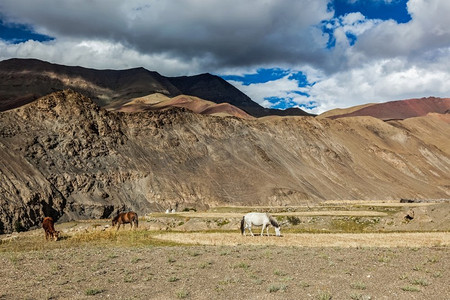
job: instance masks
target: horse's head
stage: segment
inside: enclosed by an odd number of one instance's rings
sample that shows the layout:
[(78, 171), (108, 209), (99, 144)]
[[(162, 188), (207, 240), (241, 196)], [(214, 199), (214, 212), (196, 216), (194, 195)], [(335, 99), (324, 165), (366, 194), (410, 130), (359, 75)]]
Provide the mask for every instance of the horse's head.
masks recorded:
[(59, 239), (60, 231), (56, 231), (53, 233), (53, 237), (54, 241), (57, 241)]
[(281, 235), (281, 228), (279, 227), (275, 227), (275, 230), (276, 236), (280, 237)]

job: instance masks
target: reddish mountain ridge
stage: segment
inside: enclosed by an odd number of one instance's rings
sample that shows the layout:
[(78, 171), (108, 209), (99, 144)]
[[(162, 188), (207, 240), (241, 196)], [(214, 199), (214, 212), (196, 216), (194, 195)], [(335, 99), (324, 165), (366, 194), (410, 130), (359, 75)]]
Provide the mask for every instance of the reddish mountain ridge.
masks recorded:
[(330, 111), (323, 114), (323, 116), (332, 119), (336, 119), (345, 117), (366, 116), (371, 116), (383, 120), (403, 120), (408, 118), (424, 116), (430, 113), (435, 113), (444, 114), (450, 112), (450, 98), (445, 98), (429, 97), (427, 98), (413, 99), (393, 101), (383, 103), (371, 104), (363, 106), (360, 108), (349, 108), (347, 109)]

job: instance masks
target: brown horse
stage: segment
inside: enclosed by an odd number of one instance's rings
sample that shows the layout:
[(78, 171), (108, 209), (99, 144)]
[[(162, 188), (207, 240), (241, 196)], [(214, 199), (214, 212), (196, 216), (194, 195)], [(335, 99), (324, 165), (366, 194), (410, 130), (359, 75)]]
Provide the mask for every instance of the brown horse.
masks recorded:
[(43, 221), (43, 228), (45, 232), (45, 237), (47, 241), (50, 238), (56, 241), (58, 240), (60, 232), (55, 230), (54, 226), (54, 222), (52, 218), (50, 217), (45, 217)]
[(113, 228), (117, 223), (118, 225), (117, 230), (119, 230), (121, 224), (125, 224), (130, 223), (131, 227), (132, 228), (133, 228), (133, 224), (136, 229), (138, 226), (138, 216), (135, 212), (129, 211), (131, 212), (121, 213), (117, 215), (117, 216), (112, 219), (112, 224)]

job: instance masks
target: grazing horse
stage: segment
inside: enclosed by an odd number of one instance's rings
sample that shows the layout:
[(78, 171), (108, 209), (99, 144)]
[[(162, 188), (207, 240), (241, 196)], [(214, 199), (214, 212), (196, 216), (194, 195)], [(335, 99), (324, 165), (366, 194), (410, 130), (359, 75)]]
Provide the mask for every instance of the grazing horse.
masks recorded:
[(263, 236), (264, 229), (267, 228), (267, 236), (269, 236), (269, 226), (272, 225), (275, 229), (276, 236), (281, 236), (280, 230), (280, 226), (272, 216), (266, 213), (259, 213), (254, 212), (246, 214), (242, 219), (240, 228), (241, 230), (241, 234), (246, 235), (245, 230), (247, 227), (252, 236), (254, 235), (251, 229), (252, 225), (255, 226), (262, 226), (261, 236)]
[(121, 224), (125, 224), (130, 223), (131, 228), (135, 227), (136, 229), (138, 226), (138, 216), (135, 212), (129, 211), (131, 212), (121, 213), (117, 215), (117, 216), (112, 219), (112, 224), (113, 228), (117, 223), (118, 225), (117, 230), (119, 230)]
[(45, 237), (47, 241), (50, 238), (56, 241), (58, 240), (60, 232), (55, 230), (54, 226), (54, 222), (52, 218), (50, 217), (45, 217), (42, 225), (45, 232)]

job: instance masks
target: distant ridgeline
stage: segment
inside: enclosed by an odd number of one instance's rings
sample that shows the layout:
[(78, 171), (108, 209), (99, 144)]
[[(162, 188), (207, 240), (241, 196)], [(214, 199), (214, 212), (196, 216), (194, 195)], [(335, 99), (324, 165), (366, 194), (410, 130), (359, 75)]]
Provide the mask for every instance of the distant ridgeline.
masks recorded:
[(136, 68), (125, 70), (98, 70), (80, 67), (76, 67), (54, 64), (34, 59), (10, 59), (0, 62), (0, 111), (2, 111), (21, 106), (53, 92), (69, 88), (91, 98), (94, 102), (103, 107), (117, 108), (137, 98), (151, 95), (156, 93), (164, 95), (170, 98), (181, 95), (194, 96), (217, 104), (228, 103), (244, 111), (254, 117), (259, 117), (271, 115), (289, 115), (306, 116), (311, 115), (298, 108), (282, 110), (264, 108), (252, 100), (247, 96), (222, 78), (209, 74), (204, 74), (193, 76), (171, 77), (165, 77), (156, 72), (147, 70), (143, 68)]

